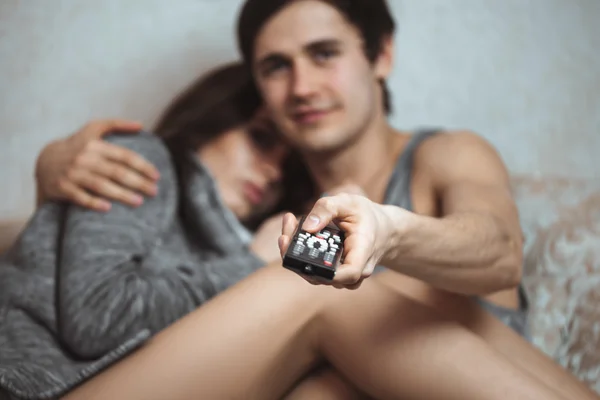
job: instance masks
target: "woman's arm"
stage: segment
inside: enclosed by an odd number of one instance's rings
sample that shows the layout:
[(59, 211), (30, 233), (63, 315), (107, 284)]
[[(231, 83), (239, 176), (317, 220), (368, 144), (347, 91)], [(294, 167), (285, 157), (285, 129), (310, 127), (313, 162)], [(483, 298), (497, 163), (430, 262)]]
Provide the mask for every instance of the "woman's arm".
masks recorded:
[(162, 174), (156, 196), (147, 199), (138, 207), (131, 207), (115, 202), (108, 212), (98, 212), (73, 205), (67, 210), (61, 239), (58, 280), (58, 322), (60, 339), (70, 351), (83, 358), (95, 358), (114, 348), (141, 331), (147, 329), (154, 333), (191, 311), (214, 294), (215, 290), (206, 277), (213, 271), (229, 269), (242, 263), (242, 255), (238, 252), (212, 263), (182, 266), (173, 261), (173, 265), (155, 265), (147, 258), (153, 252), (161, 251), (159, 241), (168, 225), (174, 220), (178, 201), (177, 184), (169, 153), (160, 140), (152, 135), (142, 134), (134, 136), (118, 136), (109, 138), (111, 142), (137, 152), (154, 164)]

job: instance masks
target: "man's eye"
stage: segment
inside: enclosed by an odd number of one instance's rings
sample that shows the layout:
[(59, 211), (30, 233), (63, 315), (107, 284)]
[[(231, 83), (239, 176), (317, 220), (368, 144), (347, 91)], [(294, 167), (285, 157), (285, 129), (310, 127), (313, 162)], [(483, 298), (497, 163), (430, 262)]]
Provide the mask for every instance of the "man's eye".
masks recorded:
[(276, 73), (283, 70), (287, 67), (287, 63), (283, 61), (276, 61), (271, 63), (263, 69), (263, 75), (268, 76)]
[(314, 57), (316, 60), (320, 62), (327, 61), (332, 58), (338, 55), (339, 53), (337, 50), (333, 49), (322, 49), (315, 52)]

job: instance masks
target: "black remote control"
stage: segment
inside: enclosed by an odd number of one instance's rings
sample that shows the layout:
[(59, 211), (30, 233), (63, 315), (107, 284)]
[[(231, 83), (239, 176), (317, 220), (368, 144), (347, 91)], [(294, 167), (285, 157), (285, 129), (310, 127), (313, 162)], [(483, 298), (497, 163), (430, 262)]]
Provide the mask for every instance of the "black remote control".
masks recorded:
[(283, 265), (284, 267), (302, 275), (315, 277), (329, 280), (333, 279), (343, 253), (344, 233), (335, 224), (331, 223), (320, 231), (315, 233), (308, 233), (301, 228), (306, 218), (304, 215), (301, 219), (288, 248), (283, 258)]

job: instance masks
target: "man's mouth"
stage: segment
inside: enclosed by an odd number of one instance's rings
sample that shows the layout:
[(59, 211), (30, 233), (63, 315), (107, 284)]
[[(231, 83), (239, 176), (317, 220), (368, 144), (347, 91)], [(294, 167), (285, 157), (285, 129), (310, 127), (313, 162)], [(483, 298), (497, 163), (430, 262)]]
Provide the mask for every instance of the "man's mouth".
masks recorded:
[(332, 109), (308, 109), (294, 112), (292, 115), (293, 120), (298, 124), (304, 125), (307, 124), (313, 124), (320, 121), (325, 117), (332, 112)]

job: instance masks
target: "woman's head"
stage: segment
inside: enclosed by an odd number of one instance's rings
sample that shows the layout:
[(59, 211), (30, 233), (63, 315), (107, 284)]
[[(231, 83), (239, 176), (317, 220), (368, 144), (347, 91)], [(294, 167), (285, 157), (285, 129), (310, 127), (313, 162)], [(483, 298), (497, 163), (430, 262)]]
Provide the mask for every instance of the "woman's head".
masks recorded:
[(174, 153), (191, 150), (196, 151), (202, 162), (214, 177), (221, 196), (226, 205), (243, 221), (249, 221), (277, 208), (293, 209), (297, 200), (282, 196), (282, 178), (291, 179), (295, 177), (301, 182), (308, 183), (304, 168), (300, 167), (298, 157), (290, 157), (288, 148), (262, 108), (262, 103), (248, 70), (242, 63), (231, 63), (203, 75), (179, 96), (167, 109), (157, 124), (156, 133), (163, 138)]

